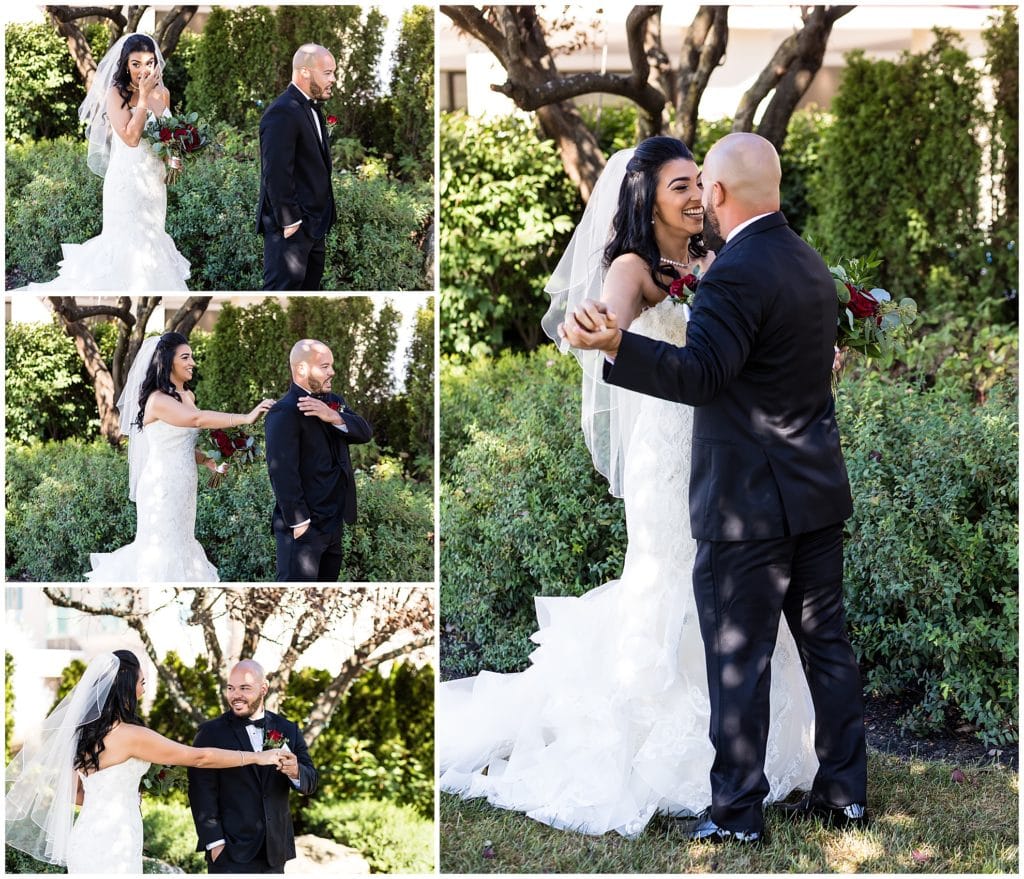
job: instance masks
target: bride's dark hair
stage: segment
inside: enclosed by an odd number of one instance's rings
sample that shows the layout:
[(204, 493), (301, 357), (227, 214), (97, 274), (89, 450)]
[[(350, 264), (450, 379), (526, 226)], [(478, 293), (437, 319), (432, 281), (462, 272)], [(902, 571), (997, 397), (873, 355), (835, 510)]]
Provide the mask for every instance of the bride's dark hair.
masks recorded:
[[(659, 171), (664, 164), (675, 159), (693, 160), (693, 155), (681, 139), (665, 136), (655, 136), (644, 140), (637, 147), (626, 167), (612, 224), (613, 236), (604, 251), (604, 264), (606, 269), (616, 257), (628, 253), (636, 253), (650, 265), (652, 279), (660, 288), (667, 289), (667, 285), (659, 281), (658, 274), (679, 277), (678, 273), (671, 265), (661, 262), (659, 250), (654, 234), (653, 219)], [(693, 258), (700, 258), (708, 252), (701, 233), (689, 239), (689, 255)]]
[(103, 741), (110, 729), (117, 723), (145, 725), (137, 715), (137, 699), (136, 692), (140, 663), (132, 652), (125, 650), (115, 650), (114, 655), (119, 659), (119, 667), (104, 705), (98, 717), (82, 726), (77, 743), (73, 767), (87, 773), (99, 770), (99, 756), (104, 749)]
[[(161, 391), (173, 397), (181, 403), (182, 399), (178, 390), (171, 380), (171, 369), (177, 348), (188, 343), (188, 339), (178, 332), (167, 332), (160, 337), (140, 388), (139, 411), (134, 423), (142, 430), (146, 406), (149, 396), (156, 391)], [(186, 382), (185, 388), (190, 388)]]
[(128, 58), (134, 52), (148, 52), (157, 57), (156, 46), (152, 38), (142, 34), (135, 34), (126, 40), (122, 48), (116, 71), (113, 78), (113, 83), (123, 100), (122, 106), (129, 106), (131, 97), (131, 79), (128, 70)]

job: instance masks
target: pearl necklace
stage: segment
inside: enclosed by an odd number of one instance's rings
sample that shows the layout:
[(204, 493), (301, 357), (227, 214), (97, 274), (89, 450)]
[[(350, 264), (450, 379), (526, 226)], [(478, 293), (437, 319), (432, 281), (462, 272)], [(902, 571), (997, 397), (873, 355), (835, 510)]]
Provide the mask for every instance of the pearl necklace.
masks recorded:
[(659, 257), (660, 262), (670, 264), (670, 265), (685, 269), (690, 267), (692, 265), (692, 261), (683, 263), (685, 262), (678, 261), (664, 257)]

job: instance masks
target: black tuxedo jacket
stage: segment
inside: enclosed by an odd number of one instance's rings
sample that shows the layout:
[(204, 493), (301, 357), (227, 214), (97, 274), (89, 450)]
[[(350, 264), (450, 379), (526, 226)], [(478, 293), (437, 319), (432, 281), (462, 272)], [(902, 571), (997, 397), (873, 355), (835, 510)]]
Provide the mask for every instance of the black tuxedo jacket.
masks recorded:
[[(289, 808), (289, 795), (295, 788), (291, 781), (275, 768), (249, 765), (227, 769), (188, 769), (190, 805), (198, 836), (197, 851), (204, 851), (210, 843), (223, 839), (233, 861), (245, 863), (256, 857), (265, 840), (267, 862), (275, 866), (295, 857), (294, 834)], [(304, 740), (297, 724), (269, 711), (266, 715), (266, 732), (276, 730), (283, 734), (299, 765), (299, 792), (308, 796), (315, 792), (318, 782), (318, 774), (312, 763)], [(195, 747), (214, 747), (252, 752), (253, 748), (243, 723), (235, 720), (231, 711), (201, 725), (194, 740)]]
[(356, 517), (356, 489), (348, 445), (368, 442), (372, 437), (372, 427), (348, 407), (340, 396), (331, 393), (324, 399), (338, 409), (348, 429), (347, 433), (315, 417), (304, 415), (298, 408), (298, 399), (309, 394), (293, 383), (288, 393), (273, 406), (267, 415), (265, 427), (268, 470), (276, 501), (272, 523), (276, 531), (290, 531), (293, 526), (309, 519), (312, 526), (322, 531), (332, 531), (343, 522), (352, 524)]
[(683, 348), (625, 332), (614, 365), (605, 367), (606, 380), (623, 387), (694, 406), (690, 492), (691, 530), (695, 539), (723, 541), (759, 540), (806, 533), (845, 520), (852, 512), (852, 500), (835, 417), (831, 383), (838, 306), (834, 282), (822, 258), (790, 229), (782, 212), (774, 212), (740, 231), (721, 251), (698, 287)]
[(257, 217), (257, 232), (279, 232), (286, 226), (302, 220), (301, 230), (316, 240), (325, 236), (336, 218), (335, 204), (331, 182), (332, 163), (326, 129), (321, 143), (308, 101), (294, 85), (290, 85), (264, 112), (260, 124), (261, 179)]

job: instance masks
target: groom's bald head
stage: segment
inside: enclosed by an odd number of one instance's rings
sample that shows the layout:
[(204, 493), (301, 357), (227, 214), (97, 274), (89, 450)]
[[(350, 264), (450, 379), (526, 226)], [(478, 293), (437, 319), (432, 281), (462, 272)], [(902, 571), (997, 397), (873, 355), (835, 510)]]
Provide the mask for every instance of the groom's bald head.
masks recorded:
[(780, 160), (772, 143), (755, 133), (737, 132), (726, 135), (714, 144), (706, 155), (701, 173), (705, 214), (712, 227), (724, 238), (734, 227), (751, 218), (779, 210), (781, 174)]
[(313, 339), (302, 339), (294, 344), (289, 357), (292, 378), (294, 382), (312, 393), (322, 393), (330, 390), (330, 383), (334, 375), (333, 362), (333, 355), (329, 347), (323, 342)]
[(292, 66), (292, 83), (303, 91), (307, 96), (320, 101), (330, 99), (335, 79), (336, 65), (334, 57), (329, 50), (319, 44), (308, 43), (299, 47), (293, 57)]
[(311, 42), (300, 46), (293, 56), (292, 67), (292, 71), (298, 71), (304, 68), (310, 68), (317, 64), (325, 55), (329, 57), (330, 53), (325, 47)]

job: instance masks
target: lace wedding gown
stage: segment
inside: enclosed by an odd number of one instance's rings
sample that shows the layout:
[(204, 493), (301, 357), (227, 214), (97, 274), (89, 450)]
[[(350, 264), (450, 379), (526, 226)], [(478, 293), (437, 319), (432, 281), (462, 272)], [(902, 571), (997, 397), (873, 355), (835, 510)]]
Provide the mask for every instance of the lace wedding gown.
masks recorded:
[(98, 582), (133, 582), (218, 581), (217, 570), (208, 560), (202, 547), (194, 537), (197, 496), (197, 469), (194, 452), (199, 429), (177, 427), (161, 421), (154, 421), (143, 428), (142, 434), (147, 450), (136, 488), (137, 528), (135, 541), (111, 553), (90, 554), (92, 569), (86, 576), (88, 580)]
[(151, 764), (133, 757), (123, 762), (87, 775), (79, 773), (84, 791), (83, 803), (70, 835), (67, 862), (68, 872), (98, 874), (142, 873), (143, 826), (139, 800), (139, 782)]
[[(441, 684), (438, 700), (441, 789), (468, 797), (485, 797), (495, 806), (520, 811), (545, 824), (595, 835), (614, 830), (627, 837), (638, 836), (655, 813), (694, 814), (711, 804), (709, 773), (714, 755), (708, 732), (710, 712), (705, 661), (691, 579), (697, 544), (689, 536), (688, 494), (692, 408), (642, 395), (623, 477), (628, 546), (621, 577), (580, 597), (536, 597), (539, 630), (531, 638), (539, 645), (526, 672), (502, 675), (491, 673)], [(771, 722), (766, 765), (773, 800), (797, 788), (810, 788), (818, 765), (813, 746), (813, 708), (793, 639), (783, 618), (772, 664)], [(685, 338), (684, 309), (667, 300), (639, 315), (630, 328), (633, 332), (682, 345)]]
[(127, 146), (116, 133), (111, 138), (110, 158), (103, 185), (103, 225), (101, 234), (81, 244), (62, 243), (63, 258), (58, 276), (48, 283), (27, 285), (24, 289), (30, 291), (111, 291), (122, 292), (187, 290), (186, 282), (190, 273), (190, 266), (165, 230), (167, 199), (164, 164), (153, 152), (145, 137), (136, 147)]

